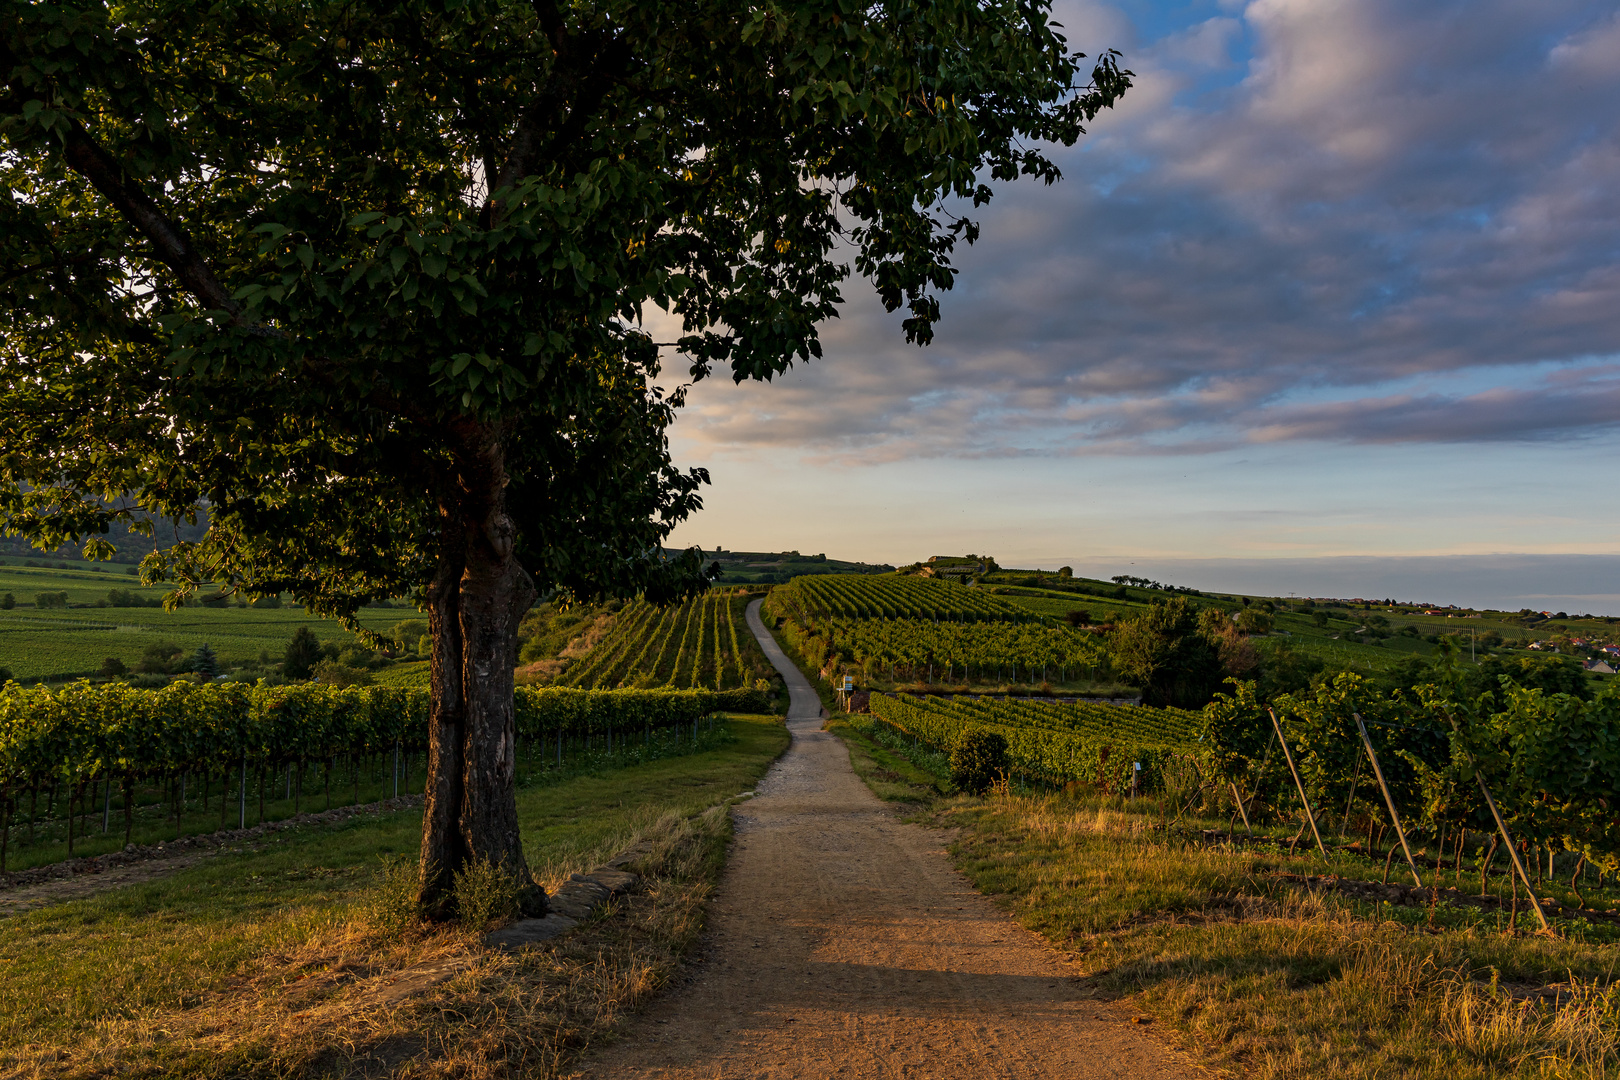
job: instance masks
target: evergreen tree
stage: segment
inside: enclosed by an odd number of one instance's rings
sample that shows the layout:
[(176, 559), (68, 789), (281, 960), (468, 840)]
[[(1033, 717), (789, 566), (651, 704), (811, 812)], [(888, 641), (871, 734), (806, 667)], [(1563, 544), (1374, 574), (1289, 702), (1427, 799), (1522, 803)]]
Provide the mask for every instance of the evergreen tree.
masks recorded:
[(310, 678), (316, 665), (323, 657), (318, 639), (308, 627), (300, 627), (295, 633), (285, 653), (281, 673), (290, 679), (303, 680)]
[(193, 672), (211, 677), (219, 675), (219, 665), (216, 655), (209, 645), (205, 642), (197, 650), (190, 661), (190, 667)]

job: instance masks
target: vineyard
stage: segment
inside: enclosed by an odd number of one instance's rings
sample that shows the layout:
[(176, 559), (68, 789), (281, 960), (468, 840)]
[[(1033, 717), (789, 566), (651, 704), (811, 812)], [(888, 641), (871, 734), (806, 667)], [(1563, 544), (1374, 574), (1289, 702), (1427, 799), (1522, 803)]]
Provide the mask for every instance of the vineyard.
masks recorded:
[(1611, 683), (1592, 701), (1520, 687), (1504, 677), (1500, 690), (1480, 696), (1456, 693), (1443, 666), (1438, 681), (1411, 694), (1384, 692), (1368, 680), (1348, 671), (1265, 706), (1254, 696), (1254, 683), (1240, 683), (1200, 712), (1094, 704), (873, 694), (869, 709), (877, 722), (936, 751), (949, 752), (972, 727), (997, 732), (1007, 741), (1007, 772), (1023, 782), (1161, 794), (1173, 786), (1180, 811), (1241, 820), (1257, 840), (1279, 826), (1326, 857), (1330, 844), (1352, 853), (1380, 850), (1386, 880), (1397, 858), (1417, 882), (1428, 885), (1444, 871), (1460, 876), (1465, 860), (1473, 860), (1483, 885), (1500, 850), (1507, 883), (1528, 892), (1559, 876), (1574, 889), (1582, 874), (1620, 874), (1620, 688)]
[[(1298, 695), (1281, 698), (1269, 710), (1255, 700), (1251, 683), (1207, 706), (1211, 781), (1233, 785), (1285, 816), (1290, 814), (1322, 834), (1397, 827), (1387, 808), (1392, 803), (1403, 827), (1460, 861), (1466, 836), (1495, 836), (1491, 850), (1510, 833), (1516, 858), (1540, 876), (1551, 876), (1561, 854), (1573, 874), (1589, 865), (1605, 873), (1620, 872), (1620, 816), (1614, 803), (1620, 788), (1620, 688), (1611, 682), (1592, 700), (1522, 688), (1503, 678), (1500, 690), (1476, 696), (1456, 692), (1457, 664), (1413, 694), (1385, 693), (1357, 674), (1342, 673)], [(1271, 746), (1277, 730), (1285, 736), (1301, 780), (1295, 785)], [(1376, 758), (1382, 780), (1373, 781), (1372, 758)]]
[[(237, 784), (243, 804), (249, 776), (257, 780), (261, 809), (267, 775), (307, 764), (346, 761), (357, 778), (359, 762), (383, 769), (390, 757), (397, 767), (425, 750), (429, 697), (427, 690), (383, 687), (332, 688), (315, 684), (281, 687), (179, 681), (155, 690), (82, 682), (56, 689), (7, 683), (0, 692), (0, 870), (22, 797), (28, 796), (30, 822), (41, 791), (62, 792), (67, 803), (78, 798), (83, 814), (101, 785), (101, 802), (109, 815), (116, 786), (126, 827), (138, 802), (137, 785), (157, 786), (178, 796), (187, 777), (223, 777), (223, 785)], [(518, 688), (515, 697), (515, 725), (519, 754), (556, 756), (658, 731), (696, 729), (701, 720), (717, 711), (766, 712), (768, 705), (761, 691), (590, 691), (556, 688)]]
[(901, 576), (861, 577), (803, 577), (772, 591), (763, 610), (781, 621), (783, 637), (813, 671), (856, 674), (863, 687), (882, 680), (893, 686), (908, 678), (917, 682), (1040, 683), (1096, 682), (1111, 671), (1097, 634), (1012, 604), (980, 589), (940, 580)]
[(1205, 758), (1204, 715), (1193, 712), (1088, 702), (1064, 703), (1035, 699), (993, 701), (955, 698), (873, 695), (870, 706), (872, 715), (889, 727), (938, 751), (949, 752), (969, 728), (983, 728), (1000, 734), (1007, 741), (1009, 769), (1020, 776), (1050, 784), (1080, 783), (1117, 793), (1131, 790), (1135, 768), (1142, 770), (1135, 781), (1141, 791), (1159, 787), (1166, 765)]
[(1038, 620), (1038, 616), (978, 589), (946, 581), (905, 576), (824, 576), (804, 576), (771, 591), (771, 603), (802, 621), (822, 617), (849, 619), (910, 619), (956, 622), (991, 622), (1018, 623)]
[(660, 608), (640, 599), (624, 607), (614, 618), (611, 630), (585, 655), (577, 659), (556, 681), (556, 685), (584, 689), (653, 688), (726, 690), (753, 686), (757, 680), (770, 677), (770, 668), (746, 624), (745, 610), (750, 598), (745, 591), (714, 588), (695, 600)]

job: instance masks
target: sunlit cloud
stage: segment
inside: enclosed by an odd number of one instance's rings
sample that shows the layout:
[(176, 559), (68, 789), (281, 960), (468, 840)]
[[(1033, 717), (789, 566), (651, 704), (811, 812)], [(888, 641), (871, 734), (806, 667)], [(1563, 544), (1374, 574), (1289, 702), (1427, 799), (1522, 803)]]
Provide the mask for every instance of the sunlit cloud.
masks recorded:
[(1091, 52), (1119, 43), (1140, 84), (1079, 148), (1061, 154), (1067, 179), (1056, 187), (1006, 186), (984, 214), (985, 239), (964, 254), (935, 345), (916, 350), (858, 282), (849, 282), (843, 317), (825, 329), (826, 357), (767, 387), (700, 384), (679, 430), (690, 445), (719, 453), (792, 446), (814, 461), (881, 463), (911, 459), (1190, 453), (1262, 443), (1441, 443), (1569, 440), (1612, 430), (1620, 418), (1620, 216), (1614, 212), (1620, 165), (1620, 21), (1609, 4), (1555, 0), (1468, 4), (1254, 0), (1152, 37), (1106, 5), (1064, 5), (1060, 13), (1075, 44)]

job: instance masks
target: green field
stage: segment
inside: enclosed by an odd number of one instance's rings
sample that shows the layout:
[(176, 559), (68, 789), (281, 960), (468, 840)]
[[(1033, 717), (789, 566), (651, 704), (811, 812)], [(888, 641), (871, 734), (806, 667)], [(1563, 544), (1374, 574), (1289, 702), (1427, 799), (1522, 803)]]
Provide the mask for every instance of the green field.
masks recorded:
[[(170, 613), (159, 607), (96, 607), (97, 600), (106, 603), (110, 590), (126, 590), (143, 599), (159, 599), (165, 590), (141, 586), (136, 578), (116, 570), (31, 568), (11, 559), (0, 566), (0, 599), (10, 592), (17, 605), (0, 611), (0, 667), (8, 668), (19, 679), (57, 678), (93, 674), (107, 657), (117, 657), (133, 670), (149, 646), (171, 642), (188, 655), (207, 642), (225, 668), (258, 661), (262, 652), (278, 661), (298, 626), (308, 626), (321, 640), (348, 644), (356, 638), (337, 623), (311, 615), (298, 607), (266, 608), (189, 606)], [(421, 617), (409, 606), (362, 609), (358, 620), (369, 629), (383, 632), (403, 620)], [(38, 608), (34, 600), (39, 593), (67, 593), (67, 608)]]

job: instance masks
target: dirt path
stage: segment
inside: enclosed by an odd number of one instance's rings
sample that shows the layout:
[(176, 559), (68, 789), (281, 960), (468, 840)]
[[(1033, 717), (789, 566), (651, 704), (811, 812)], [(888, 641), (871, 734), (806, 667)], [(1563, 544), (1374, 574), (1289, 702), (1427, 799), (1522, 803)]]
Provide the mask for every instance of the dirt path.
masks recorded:
[(790, 687), (792, 746), (759, 787), (757, 797), (736, 808), (737, 841), (709, 918), (709, 954), (688, 985), (672, 989), (646, 1014), (631, 1022), (625, 1040), (582, 1063), (578, 1076), (718, 1080), (801, 1077), (1054, 1078), (1180, 1078), (1200, 1075), (1140, 1028), (1122, 1007), (1097, 1001), (1072, 969), (1042, 941), (998, 911), (950, 866), (941, 833), (900, 823), (854, 774), (841, 740), (821, 730), (820, 705), (813, 690), (764, 630), (755, 602), (748, 610), (749, 624)]
[(37, 884), (0, 892), (0, 918), (52, 904), (85, 898), (109, 890), (160, 879), (218, 855), (218, 850), (190, 851), (170, 859), (146, 861), (73, 877), (48, 880)]

